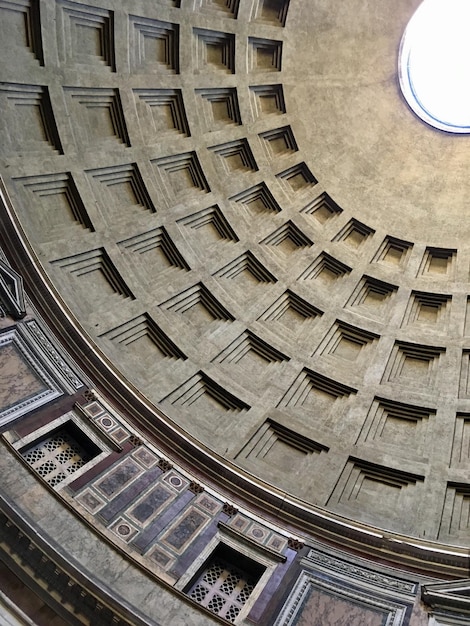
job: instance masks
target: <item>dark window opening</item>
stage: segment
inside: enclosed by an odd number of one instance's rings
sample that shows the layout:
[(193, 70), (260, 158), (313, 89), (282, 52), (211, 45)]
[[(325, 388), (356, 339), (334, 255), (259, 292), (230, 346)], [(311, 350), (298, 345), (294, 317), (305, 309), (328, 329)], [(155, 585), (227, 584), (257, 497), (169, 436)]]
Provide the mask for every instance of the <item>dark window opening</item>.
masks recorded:
[(248, 600), (255, 586), (265, 571), (265, 567), (246, 556), (223, 544), (219, 544), (215, 550), (190, 583), (185, 590), (189, 597), (219, 616), (233, 623)]

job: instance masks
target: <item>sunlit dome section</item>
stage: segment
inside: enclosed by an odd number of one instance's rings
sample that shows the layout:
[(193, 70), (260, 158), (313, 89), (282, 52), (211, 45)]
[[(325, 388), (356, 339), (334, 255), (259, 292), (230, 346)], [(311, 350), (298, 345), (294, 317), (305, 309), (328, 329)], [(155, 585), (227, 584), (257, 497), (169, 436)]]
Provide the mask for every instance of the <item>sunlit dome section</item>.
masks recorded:
[(402, 92), (413, 111), (424, 121), (438, 129), (456, 133), (470, 133), (470, 39), (468, 35), (470, 20), (470, 2), (466, 0), (424, 0), (412, 17), (402, 38), (399, 60), (399, 73)]

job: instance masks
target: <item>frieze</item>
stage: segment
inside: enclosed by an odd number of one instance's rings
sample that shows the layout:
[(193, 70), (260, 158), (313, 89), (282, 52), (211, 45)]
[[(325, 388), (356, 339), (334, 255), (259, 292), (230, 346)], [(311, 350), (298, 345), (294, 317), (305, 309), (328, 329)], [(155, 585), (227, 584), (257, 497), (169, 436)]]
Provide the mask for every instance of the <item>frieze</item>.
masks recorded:
[(369, 569), (344, 561), (315, 550), (311, 549), (306, 558), (331, 570), (345, 574), (349, 577), (368, 582), (383, 588), (405, 593), (415, 594), (418, 586), (417, 583), (405, 581), (373, 571)]

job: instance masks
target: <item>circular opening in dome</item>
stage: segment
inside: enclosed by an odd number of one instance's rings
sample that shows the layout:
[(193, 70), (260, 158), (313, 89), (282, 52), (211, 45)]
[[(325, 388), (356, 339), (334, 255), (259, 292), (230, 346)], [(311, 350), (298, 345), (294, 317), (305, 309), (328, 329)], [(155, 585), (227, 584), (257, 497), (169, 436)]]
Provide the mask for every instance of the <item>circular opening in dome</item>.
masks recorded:
[(469, 34), (470, 16), (470, 0), (424, 0), (409, 22), (402, 39), (399, 57), (399, 71), (400, 85), (405, 99), (416, 114), (427, 123), (439, 129), (456, 133), (470, 133), (470, 38)]

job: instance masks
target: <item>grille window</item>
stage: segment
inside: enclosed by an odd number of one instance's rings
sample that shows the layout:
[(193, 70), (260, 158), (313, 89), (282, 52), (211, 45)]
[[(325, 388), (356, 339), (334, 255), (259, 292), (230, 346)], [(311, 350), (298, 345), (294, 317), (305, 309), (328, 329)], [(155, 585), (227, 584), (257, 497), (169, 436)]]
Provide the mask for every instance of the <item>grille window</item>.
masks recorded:
[(221, 543), (189, 586), (187, 593), (191, 599), (206, 607), (211, 611), (230, 622), (234, 623), (241, 610), (249, 598), (256, 584), (264, 571), (264, 567)]
[(98, 455), (102, 451), (72, 422), (68, 422), (21, 451), (23, 457), (49, 485), (55, 486), (82, 467), (90, 460)]

